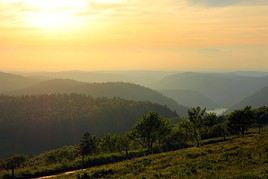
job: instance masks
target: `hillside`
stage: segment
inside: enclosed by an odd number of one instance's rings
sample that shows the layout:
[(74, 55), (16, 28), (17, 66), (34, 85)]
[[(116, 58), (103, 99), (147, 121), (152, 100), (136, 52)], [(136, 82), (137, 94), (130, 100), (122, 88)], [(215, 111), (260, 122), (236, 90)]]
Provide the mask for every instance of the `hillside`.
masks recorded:
[(177, 89), (179, 90), (161, 90), (160, 92), (166, 96), (167, 96), (186, 106), (193, 107), (200, 106), (204, 108), (206, 107), (208, 109), (214, 109), (219, 107), (219, 105), (214, 102), (214, 101), (202, 94), (198, 92), (190, 90), (181, 90)]
[(240, 109), (246, 106), (250, 106), (257, 107), (267, 106), (268, 104), (268, 87), (266, 87), (264, 88), (250, 96), (244, 99), (239, 103), (232, 107), (230, 110), (236, 109)]
[(164, 78), (158, 82), (153, 85), (153, 88), (163, 90), (177, 89), (192, 90), (199, 92), (210, 98), (222, 107), (228, 107), (232, 106), (251, 94), (264, 87), (268, 84), (268, 76), (264, 76), (258, 77), (252, 76), (238, 75), (231, 73), (180, 73), (182, 74), (171, 75)]
[(84, 171), (69, 172), (65, 174), (54, 176), (54, 177), (63, 179), (68, 178), (68, 179), (86, 175), (93, 178), (228, 178), (268, 178), (268, 133), (261, 135), (254, 134), (238, 138), (234, 138), (228, 141), (213, 144), (205, 145), (199, 148), (192, 148), (184, 149), (173, 152), (163, 153), (149, 156), (127, 161), (91, 168)]
[(105, 98), (101, 99), (95, 99), (82, 95), (73, 95), (50, 95), (13, 97), (9, 96), (0, 96), (0, 137), (1, 141), (0, 154), (0, 158), (16, 153), (29, 154), (37, 153), (58, 147), (79, 143), (82, 134), (88, 131), (96, 135), (101, 135), (109, 133), (120, 133), (125, 132), (131, 128), (139, 117), (150, 111), (156, 111), (162, 116), (172, 118), (177, 117), (176, 113), (171, 111), (166, 107), (148, 102), (138, 102), (125, 100), (117, 98), (109, 99)]
[(0, 72), (0, 94), (7, 91), (22, 89), (30, 86), (35, 84), (41, 81), (34, 78), (26, 77), (18, 75), (7, 73)]
[(57, 80), (51, 80), (42, 82), (34, 85), (28, 88), (21, 90), (14, 91), (8, 94), (19, 95), (25, 94), (30, 95), (43, 94), (64, 93), (68, 94), (73, 93), (86, 94), (96, 98), (101, 97), (107, 97), (109, 98), (118, 97), (129, 100), (144, 101), (148, 101), (159, 104), (168, 106), (171, 110), (176, 110), (179, 115), (185, 115), (187, 110), (186, 108), (180, 105), (175, 101), (169, 98), (164, 96), (159, 93), (148, 88), (142, 86), (129, 83), (118, 82), (100, 83), (86, 83), (70, 80), (55, 79)]
[(173, 72), (155, 71), (63, 71), (59, 72), (46, 72), (28, 73), (24, 73), (24, 75), (31, 76), (41, 76), (46, 78), (57, 79), (70, 79), (82, 82), (96, 83), (111, 82), (125, 82), (138, 84), (147, 86), (153, 83), (158, 81), (167, 75), (173, 74)]
[(248, 76), (259, 77), (263, 77), (268, 75), (268, 72), (262, 71), (233, 71), (235, 72), (230, 72), (230, 74), (232, 74), (242, 76)]

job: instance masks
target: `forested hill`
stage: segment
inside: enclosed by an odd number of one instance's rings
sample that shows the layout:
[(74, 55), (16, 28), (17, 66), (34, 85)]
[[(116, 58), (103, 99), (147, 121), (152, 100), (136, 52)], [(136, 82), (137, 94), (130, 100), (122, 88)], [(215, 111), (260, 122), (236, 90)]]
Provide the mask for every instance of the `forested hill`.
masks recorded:
[(71, 80), (56, 79), (54, 80), (44, 81), (27, 88), (21, 90), (17, 90), (8, 94), (19, 95), (27, 95), (46, 94), (63, 93), (68, 94), (72, 93), (85, 94), (89, 95), (93, 97), (107, 97), (109, 98), (118, 97), (129, 100), (142, 101), (148, 101), (159, 104), (168, 106), (172, 110), (176, 110), (179, 115), (185, 115), (187, 111), (186, 107), (180, 105), (175, 101), (155, 91), (148, 88), (142, 86), (129, 83), (118, 82), (100, 83), (87, 83), (79, 82)]
[(28, 87), (37, 83), (41, 81), (38, 80), (33, 78), (21, 76), (19, 75), (12, 74), (1, 72), (0, 73), (0, 93), (6, 92), (7, 91), (16, 90)]
[(17, 153), (23, 153), (28, 154), (37, 153), (65, 145), (75, 144), (78, 143), (83, 133), (88, 131), (93, 134), (100, 135), (115, 132), (124, 132), (128, 130), (133, 126), (137, 119), (147, 112), (152, 111), (158, 112), (162, 116), (172, 118), (178, 115), (166, 107), (148, 102), (141, 102), (125, 100), (117, 98), (110, 99), (106, 98), (95, 99), (84, 95), (72, 94), (70, 95), (50, 95), (28, 96), (10, 97), (12, 96), (0, 96), (0, 138), (1, 142), (0, 153), (0, 158)]

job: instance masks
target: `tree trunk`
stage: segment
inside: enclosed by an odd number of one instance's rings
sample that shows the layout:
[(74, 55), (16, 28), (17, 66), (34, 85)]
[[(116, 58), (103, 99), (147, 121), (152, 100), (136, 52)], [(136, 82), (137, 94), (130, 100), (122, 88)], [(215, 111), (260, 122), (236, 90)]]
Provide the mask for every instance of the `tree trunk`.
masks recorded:
[(200, 147), (200, 142), (198, 138), (196, 139), (197, 145), (197, 147)]
[(85, 168), (84, 155), (82, 155), (82, 168)]
[(12, 173), (12, 179), (16, 178), (15, 177), (15, 169), (13, 168), (11, 169)]
[(242, 135), (246, 134), (245, 133), (245, 128), (243, 127), (242, 126), (241, 131)]
[(153, 144), (151, 140), (150, 143), (150, 147), (149, 145), (150, 149), (150, 152), (152, 155), (153, 151)]
[(196, 131), (196, 137), (197, 147), (200, 147), (201, 146), (200, 141), (201, 139), (199, 131)]
[(125, 151), (126, 158), (128, 158), (128, 148), (126, 146)]

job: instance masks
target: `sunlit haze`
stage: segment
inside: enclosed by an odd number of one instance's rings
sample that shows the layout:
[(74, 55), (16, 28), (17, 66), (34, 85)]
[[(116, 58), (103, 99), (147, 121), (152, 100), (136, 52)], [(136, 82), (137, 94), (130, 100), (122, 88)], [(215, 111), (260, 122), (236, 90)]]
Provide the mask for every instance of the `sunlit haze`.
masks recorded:
[(182, 70), (268, 70), (268, 0), (262, 0), (143, 0), (0, 0), (0, 70), (21, 70), (30, 71), (61, 70)]

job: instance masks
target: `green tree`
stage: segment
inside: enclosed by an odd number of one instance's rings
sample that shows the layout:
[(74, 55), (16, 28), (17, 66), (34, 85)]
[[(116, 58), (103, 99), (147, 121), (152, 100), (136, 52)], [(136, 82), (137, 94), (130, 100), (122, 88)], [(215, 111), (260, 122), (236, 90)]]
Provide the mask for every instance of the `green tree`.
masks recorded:
[(195, 141), (197, 146), (199, 147), (200, 146), (201, 136), (201, 131), (204, 124), (204, 119), (206, 112), (206, 108), (202, 109), (198, 106), (197, 108), (192, 108), (188, 110), (188, 115), (189, 121), (191, 125), (190, 125), (192, 129), (192, 135)]
[(164, 118), (160, 118), (160, 119), (159, 123), (160, 121), (159, 127), (157, 131), (157, 135), (158, 145), (160, 148), (162, 144), (164, 144), (172, 130), (172, 126), (169, 120)]
[(209, 138), (214, 137), (214, 132), (216, 132), (212, 129), (214, 129), (217, 124), (218, 126), (219, 121), (218, 120), (218, 116), (214, 113), (208, 113), (206, 114), (205, 114), (202, 124), (201, 134), (201, 138)]
[(187, 140), (191, 140), (193, 143), (197, 143), (196, 142), (194, 135), (195, 134), (194, 131), (194, 127), (192, 122), (190, 122), (188, 118), (182, 118), (180, 122), (179, 123), (179, 129), (181, 129), (181, 132), (186, 136)]
[(1, 168), (5, 169), (6, 170), (11, 170), (11, 174), (12, 178), (15, 178), (15, 169), (21, 167), (26, 161), (26, 157), (21, 155), (15, 155), (17, 156), (13, 156), (9, 158), (8, 159), (1, 162)]
[(231, 113), (228, 118), (229, 122), (229, 126), (230, 126), (232, 132), (237, 134), (241, 134), (244, 135), (250, 127), (251, 126), (255, 123), (255, 115), (251, 107), (249, 106), (248, 106), (241, 110), (237, 110)]
[(101, 140), (101, 147), (103, 151), (112, 153), (116, 151), (117, 148), (118, 136), (110, 134), (108, 134), (104, 136)]
[(153, 112), (151, 112), (145, 115), (141, 118), (133, 129), (130, 136), (131, 136), (131, 138), (139, 142), (143, 147), (148, 149), (151, 153), (152, 152), (153, 146), (156, 141), (158, 137), (158, 131), (160, 127), (161, 124), (160, 119), (157, 113)]
[(188, 121), (189, 120), (185, 121), (185, 119), (181, 119), (178, 124), (173, 125), (170, 132), (166, 138), (164, 142), (164, 146), (167, 151), (172, 150), (174, 150), (186, 147), (188, 145), (187, 142), (190, 137), (189, 134), (190, 134), (186, 128), (184, 127), (184, 123), (185, 125), (189, 124)]
[(268, 124), (268, 107), (263, 107), (259, 108), (255, 110), (256, 118), (256, 123), (259, 130), (259, 135), (261, 132), (261, 130), (265, 124)]
[(229, 123), (228, 119), (224, 116), (220, 116), (222, 117), (218, 117), (218, 123), (211, 127), (210, 131), (213, 137), (223, 137), (225, 141), (226, 139), (226, 137), (230, 134), (229, 129)]
[(120, 135), (119, 137), (118, 135), (118, 140), (117, 147), (120, 152), (123, 151), (124, 151), (126, 156), (127, 158), (129, 153), (130, 143), (129, 136), (127, 135)]
[(84, 160), (85, 156), (93, 154), (96, 152), (97, 144), (97, 140), (96, 136), (92, 136), (91, 134), (87, 132), (87, 133), (84, 134), (80, 142), (80, 153), (82, 157), (82, 163), (83, 167), (85, 163)]

